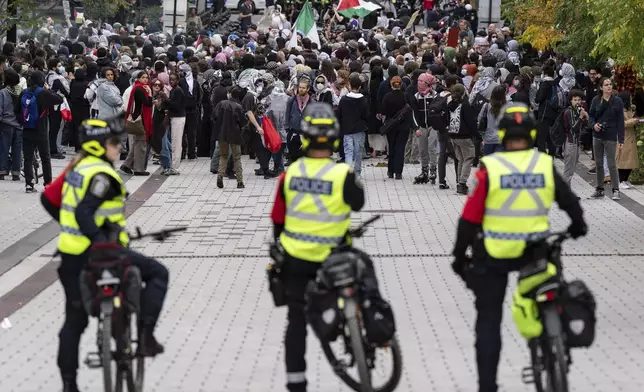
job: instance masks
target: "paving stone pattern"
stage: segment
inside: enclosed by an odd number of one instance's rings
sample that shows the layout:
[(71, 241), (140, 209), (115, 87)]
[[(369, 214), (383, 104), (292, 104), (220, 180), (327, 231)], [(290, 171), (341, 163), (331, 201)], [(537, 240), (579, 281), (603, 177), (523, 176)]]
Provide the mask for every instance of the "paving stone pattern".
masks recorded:
[[(284, 308), (274, 309), (265, 284), (266, 244), (272, 236), (268, 216), (276, 182), (249, 175), (255, 166), (247, 157), (243, 159), (247, 188), (237, 191), (235, 180), (226, 180), (226, 189), (218, 190), (207, 160), (182, 163), (180, 176), (170, 177), (161, 187), (130, 219), (129, 225), (148, 230), (174, 226), (189, 226), (189, 231), (162, 244), (149, 242), (136, 245), (146, 253), (159, 258), (170, 270), (171, 286), (157, 334), (166, 345), (166, 354), (148, 362), (145, 391), (263, 392), (284, 390), (283, 338), (286, 316)], [(464, 200), (452, 190), (442, 191), (432, 185), (412, 185), (412, 178), (420, 172), (419, 166), (406, 167), (404, 181), (386, 180), (386, 169), (367, 166), (363, 171), (367, 196), (365, 210), (353, 217), (355, 224), (378, 212), (384, 215), (358, 244), (375, 256), (382, 291), (395, 308), (404, 363), (400, 392), (437, 391), (476, 392), (476, 369), (473, 342), (474, 309), (472, 296), (452, 272), (449, 263), (456, 222)], [(606, 200), (582, 201), (590, 227), (589, 237), (565, 244), (566, 277), (584, 279), (598, 297), (598, 336), (592, 349), (575, 351), (570, 378), (573, 391), (644, 391), (644, 333), (642, 329), (644, 301), (640, 289), (644, 276), (642, 260), (644, 231), (642, 220), (614, 201)], [(11, 316), (12, 329), (0, 330), (0, 390), (22, 392), (50, 390), (60, 382), (56, 365), (57, 333), (62, 324), (64, 294), (57, 282)], [(508, 302), (503, 325), (504, 346), (498, 379), (504, 392), (532, 391), (520, 381), (521, 368), (528, 363), (528, 351), (510, 319)], [(310, 391), (329, 392), (350, 390), (334, 377), (314, 337), (309, 333), (307, 361)], [(83, 391), (101, 391), (101, 373), (81, 366), (79, 381)], [(92, 321), (82, 340), (81, 361), (87, 351), (94, 351), (95, 325)], [(553, 227), (562, 229), (569, 225), (564, 213), (552, 212)], [(572, 186), (581, 194), (586, 196), (593, 188), (576, 176)], [(453, 167), (449, 167), (448, 179), (454, 179)]]

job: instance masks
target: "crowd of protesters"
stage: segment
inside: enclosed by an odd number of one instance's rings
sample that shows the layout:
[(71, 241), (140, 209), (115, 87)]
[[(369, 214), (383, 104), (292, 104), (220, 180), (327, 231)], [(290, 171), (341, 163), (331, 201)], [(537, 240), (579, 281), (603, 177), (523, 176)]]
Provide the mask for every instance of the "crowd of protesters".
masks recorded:
[[(644, 113), (644, 102), (630, 69), (617, 67), (609, 61), (577, 71), (563, 55), (537, 51), (528, 44), (520, 45), (510, 29), (490, 25), (478, 31), (467, 19), (455, 20), (454, 29), (444, 28), (433, 15), (434, 9), (425, 10), (424, 26), (406, 30), (409, 9), (380, 10), (363, 19), (346, 17), (335, 11), (337, 3), (315, 8), (320, 43), (293, 32), (299, 6), (289, 3), (288, 10), (271, 6), (259, 27), (251, 22), (252, 9), (240, 13), (239, 31), (223, 35), (205, 28), (200, 17), (192, 11), (185, 26), (176, 26), (174, 34), (165, 34), (145, 21), (138, 27), (85, 21), (56, 34), (50, 21), (35, 37), (22, 36), (19, 43), (5, 43), (0, 60), (4, 86), (0, 94), (0, 177), (18, 181), (23, 167), (27, 192), (35, 192), (33, 164), (36, 149), (41, 159), (45, 185), (51, 181), (51, 159), (65, 159), (68, 145), (79, 151), (78, 125), (88, 118), (106, 119), (125, 111), (127, 135), (123, 137), (120, 171), (135, 176), (148, 176), (150, 164), (159, 164), (163, 175), (179, 175), (182, 159), (210, 158), (210, 171), (217, 176), (217, 186), (224, 187), (224, 178), (236, 179), (238, 189), (245, 187), (241, 156), (246, 153), (260, 165), (254, 174), (270, 180), (301, 155), (300, 126), (303, 111), (312, 101), (326, 102), (335, 109), (343, 136), (336, 157), (352, 165), (360, 178), (363, 158), (386, 158), (388, 178), (403, 179), (404, 165), (420, 163), (422, 170), (415, 183), (439, 182), (439, 189), (449, 189), (452, 182), (459, 194), (467, 194), (469, 173), (483, 155), (502, 150), (495, 121), (505, 103), (512, 101), (531, 105), (538, 122), (536, 147), (564, 159), (565, 177), (569, 182), (576, 168), (581, 149), (592, 150), (599, 184), (592, 197), (601, 197), (606, 173), (614, 198), (619, 198), (620, 188), (628, 188), (630, 171), (639, 166), (634, 127)], [(282, 139), (282, 148), (273, 154), (264, 147), (263, 118), (269, 118)], [(33, 97), (39, 118), (26, 122), (31, 103), (24, 102)], [(450, 157), (455, 164), (456, 178), (448, 181), (445, 169)], [(293, 33), (297, 34), (296, 45), (289, 45)], [(469, 11), (467, 1), (457, 6)]]

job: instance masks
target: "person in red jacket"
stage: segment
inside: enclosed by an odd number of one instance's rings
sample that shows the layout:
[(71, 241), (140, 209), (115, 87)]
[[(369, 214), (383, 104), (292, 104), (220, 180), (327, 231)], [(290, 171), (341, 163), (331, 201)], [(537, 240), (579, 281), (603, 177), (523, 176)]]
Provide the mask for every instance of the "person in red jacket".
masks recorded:
[(423, 0), (424, 28), (428, 29), (431, 22), (438, 21), (440, 16), (434, 11), (435, 4), (435, 0)]

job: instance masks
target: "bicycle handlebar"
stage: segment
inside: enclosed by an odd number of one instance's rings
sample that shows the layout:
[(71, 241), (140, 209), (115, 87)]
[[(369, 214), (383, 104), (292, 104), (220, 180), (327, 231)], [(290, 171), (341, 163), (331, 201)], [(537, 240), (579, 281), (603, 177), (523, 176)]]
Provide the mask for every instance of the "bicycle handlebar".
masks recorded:
[[(551, 246), (556, 246), (560, 247), (563, 242), (571, 237), (570, 233), (566, 231), (561, 231), (557, 232), (550, 233), (546, 236), (540, 239), (534, 241), (530, 241), (526, 244), (529, 246), (538, 244), (544, 242), (548, 243)], [(550, 239), (553, 239), (550, 243)]]
[(151, 232), (143, 234), (139, 226), (134, 229), (136, 230), (135, 235), (129, 234), (130, 241), (135, 241), (140, 240), (147, 237), (151, 237), (158, 241), (163, 241), (171, 236), (175, 233), (185, 231), (187, 230), (187, 227), (181, 227), (165, 229), (155, 232)]
[(368, 226), (378, 220), (383, 216), (379, 214), (375, 215), (356, 227), (348, 230), (347, 233), (348, 236), (354, 238), (358, 238), (362, 237), (366, 230)]

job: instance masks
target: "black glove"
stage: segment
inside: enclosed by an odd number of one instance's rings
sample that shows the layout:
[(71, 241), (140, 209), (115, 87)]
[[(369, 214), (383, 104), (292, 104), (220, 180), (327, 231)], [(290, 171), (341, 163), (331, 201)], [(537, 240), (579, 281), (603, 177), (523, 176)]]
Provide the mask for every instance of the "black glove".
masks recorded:
[(573, 222), (568, 228), (568, 232), (574, 240), (587, 234), (588, 228), (585, 222), (581, 222), (577, 223)]
[(451, 264), (452, 269), (463, 281), (467, 282), (466, 275), (466, 270), (468, 266), (471, 262), (471, 259), (466, 256), (457, 256)]

